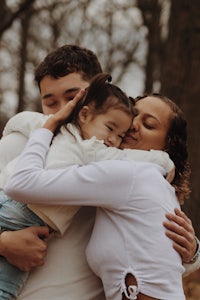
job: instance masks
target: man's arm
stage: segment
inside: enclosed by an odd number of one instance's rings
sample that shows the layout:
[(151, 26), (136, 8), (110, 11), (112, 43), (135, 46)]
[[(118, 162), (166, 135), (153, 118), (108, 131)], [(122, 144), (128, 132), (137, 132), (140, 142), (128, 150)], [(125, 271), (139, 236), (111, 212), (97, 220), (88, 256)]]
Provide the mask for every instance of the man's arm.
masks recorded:
[[(18, 267), (24, 271), (28, 271), (32, 268), (43, 264), (47, 249), (47, 243), (39, 237), (48, 237), (48, 229), (45, 227), (32, 227), (18, 231), (5, 231), (0, 234), (0, 255), (4, 256), (10, 263)], [(16, 132), (14, 132), (0, 139), (0, 170), (2, 176), (6, 176), (4, 172), (6, 171), (7, 166), (14, 158), (20, 154), (26, 145), (27, 139), (24, 135)], [(1, 185), (0, 188), (4, 188)]]
[(44, 264), (44, 259), (46, 255), (47, 251), (47, 244), (44, 239), (49, 236), (49, 232), (47, 227), (30, 227), (25, 229), (16, 231), (5, 231), (0, 234), (0, 255), (4, 256), (8, 261), (10, 263), (14, 265), (23, 271), (29, 271), (36, 266), (40, 266)]

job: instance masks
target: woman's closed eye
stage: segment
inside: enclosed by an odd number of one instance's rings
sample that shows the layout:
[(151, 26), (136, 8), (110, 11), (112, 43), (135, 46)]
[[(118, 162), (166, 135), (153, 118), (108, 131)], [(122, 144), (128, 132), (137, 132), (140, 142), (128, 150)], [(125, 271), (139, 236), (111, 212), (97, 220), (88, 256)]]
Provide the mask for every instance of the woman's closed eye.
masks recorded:
[(143, 126), (148, 129), (151, 130), (155, 128), (156, 127), (151, 124), (145, 123), (144, 122)]
[(158, 125), (156, 121), (153, 119), (147, 118), (149, 119), (143, 120), (143, 122), (142, 123), (144, 127), (150, 130), (156, 129)]

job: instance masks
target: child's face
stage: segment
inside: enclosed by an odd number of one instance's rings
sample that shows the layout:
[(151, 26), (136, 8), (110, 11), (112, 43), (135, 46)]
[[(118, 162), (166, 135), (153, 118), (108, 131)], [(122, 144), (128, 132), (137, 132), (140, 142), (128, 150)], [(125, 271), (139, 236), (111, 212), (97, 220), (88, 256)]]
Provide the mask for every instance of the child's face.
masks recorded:
[(82, 121), (80, 122), (82, 137), (87, 140), (93, 136), (97, 136), (95, 137), (100, 140), (104, 140), (104, 144), (109, 147), (119, 147), (120, 144), (127, 131), (130, 127), (132, 123), (132, 117), (126, 113), (119, 109), (109, 109), (106, 113), (97, 115), (94, 116), (90, 111), (88, 107), (85, 107), (87, 111), (83, 112), (83, 116), (81, 118)]

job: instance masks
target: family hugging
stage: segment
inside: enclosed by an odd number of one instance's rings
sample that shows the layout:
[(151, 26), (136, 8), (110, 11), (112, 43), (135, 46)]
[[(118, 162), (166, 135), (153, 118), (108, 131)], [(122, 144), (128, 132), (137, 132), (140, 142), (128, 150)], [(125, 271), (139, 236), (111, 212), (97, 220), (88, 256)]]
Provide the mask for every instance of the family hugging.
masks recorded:
[(198, 240), (195, 236), (191, 222), (180, 209), (180, 205), (189, 194), (189, 167), (187, 159), (187, 145), (186, 122), (182, 112), (173, 101), (162, 95), (148, 95), (132, 99), (118, 87), (111, 83), (111, 75), (103, 73), (97, 58), (92, 51), (73, 45), (65, 45), (50, 53), (36, 70), (35, 76), (41, 95), (43, 114), (31, 112), (22, 112), (9, 120), (4, 130), (4, 134), (0, 142), (0, 199), (1, 203), (0, 218), (1, 233), (0, 238), (1, 267), (0, 274), (0, 299), (81, 299), (85, 300), (116, 299), (185, 299), (182, 284), (182, 276), (197, 269), (200, 264)]

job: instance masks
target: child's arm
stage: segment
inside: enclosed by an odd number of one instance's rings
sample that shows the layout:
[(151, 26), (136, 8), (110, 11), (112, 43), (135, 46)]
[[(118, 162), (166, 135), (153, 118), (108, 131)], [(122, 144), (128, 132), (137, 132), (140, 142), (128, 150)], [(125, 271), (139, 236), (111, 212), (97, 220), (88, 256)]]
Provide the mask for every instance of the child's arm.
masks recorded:
[(99, 143), (99, 149), (97, 149), (96, 154), (95, 160), (97, 161), (111, 159), (121, 159), (139, 161), (150, 162), (155, 163), (159, 165), (165, 169), (167, 174), (167, 179), (170, 183), (172, 181), (174, 177), (175, 167), (173, 162), (170, 158), (167, 152), (162, 151), (158, 150), (148, 150), (126, 149), (122, 150), (112, 147), (107, 147), (104, 145), (100, 145)]
[(165, 169), (167, 174), (166, 178), (170, 183), (174, 179), (175, 173), (175, 166), (173, 162), (170, 158), (167, 152), (159, 150), (155, 150), (151, 149), (149, 151), (145, 150), (137, 150), (125, 149), (123, 150), (126, 159), (142, 161), (155, 163), (159, 165)]

